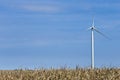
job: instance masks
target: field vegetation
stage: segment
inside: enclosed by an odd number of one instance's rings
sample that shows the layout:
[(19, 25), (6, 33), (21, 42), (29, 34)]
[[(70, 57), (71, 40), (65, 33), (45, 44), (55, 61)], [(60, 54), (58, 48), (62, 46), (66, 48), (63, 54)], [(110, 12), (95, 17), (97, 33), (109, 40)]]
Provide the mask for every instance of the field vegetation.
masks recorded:
[(93, 69), (95, 70), (91, 69), (86, 69), (80, 68), (72, 69), (63, 68), (59, 69), (40, 69), (30, 70), (24, 69), (26, 70), (21, 69), (15, 70), (1, 70), (0, 73), (0, 80), (120, 80), (120, 69), (118, 68), (109, 68)]

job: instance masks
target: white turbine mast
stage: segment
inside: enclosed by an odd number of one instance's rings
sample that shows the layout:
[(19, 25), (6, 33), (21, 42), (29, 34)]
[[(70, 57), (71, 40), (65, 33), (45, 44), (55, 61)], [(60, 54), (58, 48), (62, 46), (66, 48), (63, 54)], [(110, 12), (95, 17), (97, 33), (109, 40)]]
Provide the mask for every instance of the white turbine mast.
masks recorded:
[(92, 27), (90, 27), (91, 33), (91, 68), (94, 69), (95, 65), (95, 61), (94, 57), (95, 59), (94, 52), (95, 52), (94, 45), (94, 31), (95, 31), (105, 37), (108, 38), (108, 37), (103, 34), (103, 33), (96, 29), (94, 22), (94, 17), (93, 20)]

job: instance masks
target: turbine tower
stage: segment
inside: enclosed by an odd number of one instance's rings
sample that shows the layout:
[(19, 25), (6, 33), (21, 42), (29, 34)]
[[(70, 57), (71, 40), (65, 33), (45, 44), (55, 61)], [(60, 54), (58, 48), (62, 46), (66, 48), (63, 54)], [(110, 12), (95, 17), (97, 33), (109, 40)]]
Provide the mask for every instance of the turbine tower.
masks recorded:
[(90, 27), (91, 31), (91, 68), (94, 69), (94, 32), (95, 28), (94, 24), (94, 20), (93, 18), (93, 23), (91, 29)]
[(109, 39), (108, 37), (95, 28), (94, 22), (94, 18), (93, 20), (92, 27), (90, 27), (91, 33), (91, 67), (93, 70), (95, 66), (94, 62), (95, 64), (95, 58), (94, 60), (95, 56), (94, 58), (94, 51), (95, 53), (94, 49), (95, 51), (94, 46), (94, 31), (95, 31), (105, 37)]

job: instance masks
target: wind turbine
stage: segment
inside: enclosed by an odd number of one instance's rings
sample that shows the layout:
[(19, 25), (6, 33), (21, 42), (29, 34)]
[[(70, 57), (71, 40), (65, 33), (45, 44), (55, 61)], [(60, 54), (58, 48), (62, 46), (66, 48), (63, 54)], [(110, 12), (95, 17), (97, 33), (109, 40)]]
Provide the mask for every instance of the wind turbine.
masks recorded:
[(94, 18), (93, 20), (92, 27), (88, 28), (91, 30), (91, 67), (93, 70), (95, 66), (94, 61), (95, 60), (94, 57), (95, 59), (94, 54), (95, 50), (94, 52), (95, 49), (94, 48), (94, 31), (95, 31), (105, 37), (109, 39), (109, 38), (97, 29), (95, 27), (94, 22)]

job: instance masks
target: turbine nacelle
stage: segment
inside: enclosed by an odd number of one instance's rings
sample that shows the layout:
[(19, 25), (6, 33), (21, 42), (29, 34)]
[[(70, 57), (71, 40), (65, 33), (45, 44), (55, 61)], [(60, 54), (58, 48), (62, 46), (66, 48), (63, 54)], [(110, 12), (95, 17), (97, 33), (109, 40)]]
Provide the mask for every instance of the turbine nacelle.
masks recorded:
[(88, 30), (95, 30), (97, 28), (93, 27), (89, 27)]
[(95, 30), (95, 27), (90, 27), (90, 30)]

